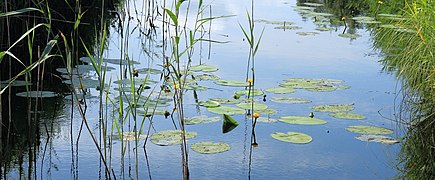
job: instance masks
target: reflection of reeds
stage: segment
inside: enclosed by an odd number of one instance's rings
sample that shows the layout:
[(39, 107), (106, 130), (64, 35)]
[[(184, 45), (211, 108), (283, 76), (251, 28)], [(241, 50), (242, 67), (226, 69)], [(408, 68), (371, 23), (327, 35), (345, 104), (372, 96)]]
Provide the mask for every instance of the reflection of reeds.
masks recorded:
[(376, 41), (374, 41), (375, 46), (381, 49), (385, 54), (385, 59), (382, 61), (387, 69), (395, 69), (402, 82), (402, 91), (404, 95), (397, 117), (398, 121), (405, 127), (405, 136), (400, 157), (403, 174), (401, 176), (406, 179), (433, 179), (435, 176), (435, 166), (432, 165), (435, 160), (434, 150), (435, 144), (434, 108), (435, 103), (434, 94), (435, 73), (433, 70), (435, 67), (434, 55), (435, 51), (435, 29), (433, 24), (435, 24), (434, 13), (435, 5), (422, 0), (407, 1), (404, 9), (405, 19), (395, 23), (393, 28), (378, 28), (374, 34)]

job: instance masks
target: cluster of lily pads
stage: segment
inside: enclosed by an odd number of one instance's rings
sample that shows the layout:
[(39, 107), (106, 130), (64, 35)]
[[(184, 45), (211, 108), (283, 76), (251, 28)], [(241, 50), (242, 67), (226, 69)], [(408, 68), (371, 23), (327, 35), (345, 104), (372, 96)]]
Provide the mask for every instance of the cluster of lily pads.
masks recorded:
[[(333, 14), (329, 13), (319, 12), (324, 4), (320, 3), (313, 3), (305, 2), (298, 6), (293, 6), (294, 10), (298, 12), (303, 18), (312, 18), (314, 24), (319, 25), (315, 30), (317, 31), (299, 32), (295, 33), (302, 36), (311, 36), (316, 35), (323, 31), (330, 31), (335, 30), (330, 25), (334, 23), (342, 23), (346, 24), (346, 21), (353, 21), (357, 23), (366, 25), (373, 24), (378, 28), (391, 28), (399, 32), (413, 32), (413, 31), (404, 27), (400, 26), (401, 23), (397, 23), (404, 20), (407, 20), (402, 17), (403, 16), (391, 14), (377, 14), (376, 17), (363, 16), (349, 17), (337, 17)], [(270, 24), (275, 25), (274, 29), (289, 30), (298, 30), (303, 28), (294, 24), (296, 23), (289, 21), (280, 21), (260, 19), (255, 22)], [(354, 33), (346, 33), (342, 33), (337, 35), (340, 37), (354, 39), (361, 37), (361, 35)]]

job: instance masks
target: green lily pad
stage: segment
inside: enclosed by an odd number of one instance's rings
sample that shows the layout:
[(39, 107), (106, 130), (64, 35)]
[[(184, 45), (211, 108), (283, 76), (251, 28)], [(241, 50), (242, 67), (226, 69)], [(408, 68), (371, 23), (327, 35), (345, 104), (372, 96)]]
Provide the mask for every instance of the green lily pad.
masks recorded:
[(237, 107), (227, 106), (218, 106), (220, 107), (208, 108), (207, 109), (208, 111), (216, 114), (226, 114), (230, 115), (239, 114), (245, 114), (245, 110), (241, 109)]
[(323, 4), (319, 3), (312, 3), (306, 2), (302, 4), (309, 6), (318, 7), (323, 6)]
[(312, 11), (314, 12), (310, 12), (309, 15), (312, 16), (329, 17), (334, 16), (334, 15), (330, 13), (326, 13), (316, 12)]
[(290, 124), (308, 125), (315, 125), (326, 124), (327, 122), (327, 121), (320, 119), (307, 117), (301, 116), (282, 116), (281, 118), (280, 116), (280, 121), (283, 122)]
[(137, 69), (138, 73), (147, 73), (149, 72), (151, 74), (161, 74), (162, 71), (157, 69), (149, 68), (139, 68), (141, 69)]
[(235, 94), (240, 95), (240, 96), (243, 95), (248, 96), (248, 92), (251, 97), (254, 96), (259, 96), (264, 94), (264, 92), (263, 91), (258, 89), (253, 89), (255, 90), (240, 90), (235, 92)]
[(373, 21), (376, 19), (373, 17), (362, 16), (358, 16), (356, 17), (350, 18), (356, 21)]
[(138, 115), (146, 116), (159, 115), (166, 115), (164, 114), (168, 111), (160, 109), (155, 109), (151, 107), (147, 109), (147, 112), (145, 112), (144, 108), (137, 108), (136, 111)]
[(213, 108), (221, 106), (220, 105), (220, 103), (216, 101), (208, 100), (207, 101), (203, 101), (199, 102), (199, 105), (202, 106), (209, 108)]
[(365, 134), (357, 136), (355, 138), (362, 141), (371, 142), (377, 142), (379, 143), (391, 145), (392, 144), (398, 143), (401, 141), (397, 141), (399, 140), (387, 136), (379, 135), (368, 134)]
[(281, 88), (282, 87), (288, 87), (304, 89), (314, 91), (325, 91), (331, 89), (336, 90), (339, 83), (343, 82), (342, 80), (330, 79), (325, 79), (305, 78), (290, 78), (285, 81), (286, 82), (280, 83)]
[(303, 98), (299, 98), (285, 97), (273, 97), (271, 101), (275, 102), (291, 104), (296, 104), (309, 103), (312, 101)]
[(304, 88), (309, 91), (321, 92), (325, 92), (334, 91), (338, 89), (338, 87), (329, 85), (319, 85), (314, 87), (310, 87)]
[[(79, 94), (77, 94), (78, 99), (86, 99), (84, 98), (88, 99), (97, 98), (97, 96), (92, 96), (91, 94), (87, 94), (85, 95), (81, 93)], [(72, 100), (74, 96), (71, 94), (69, 95), (67, 95), (63, 98), (67, 100)]]
[(348, 119), (359, 120), (365, 119), (367, 118), (363, 115), (354, 113), (344, 112), (336, 112), (338, 113), (333, 113), (329, 115), (336, 118), (344, 119)]
[(361, 37), (362, 36), (358, 34), (344, 33), (342, 34), (338, 34), (339, 37), (347, 38), (354, 39)]
[(298, 26), (288, 25), (290, 26), (278, 26), (273, 28), (276, 29), (280, 29), (289, 30), (293, 30), (302, 29), (302, 27)]
[(320, 112), (331, 112), (335, 113), (340, 112), (345, 112), (353, 110), (354, 108), (352, 104), (330, 104), (328, 105), (322, 105), (314, 106), (311, 108), (315, 111)]
[(269, 108), (260, 110), (256, 109), (255, 111), (262, 114), (268, 114), (269, 115), (278, 113), (277, 112), (277, 111), (273, 109)]
[(242, 87), (244, 87), (249, 86), (249, 83), (247, 82), (232, 80), (218, 80), (214, 82), (217, 83), (215, 84), (226, 86)]
[(372, 126), (359, 125), (357, 126), (350, 126), (345, 129), (351, 132), (363, 134), (374, 134), (372, 135), (381, 134), (392, 134), (393, 132), (394, 131), (384, 128), (383, 128)]
[[(12, 86), (16, 87), (19, 86), (27, 86), (25, 85), (31, 86), (32, 84), (33, 83), (21, 80), (15, 80), (9, 85)], [(8, 81), (0, 81), (0, 87), (2, 88), (7, 86), (10, 82), (11, 81), (6, 80)]]
[(208, 87), (194, 84), (189, 84), (191, 85), (187, 85), (185, 88), (185, 89), (199, 91), (204, 91), (208, 89)]
[(230, 145), (226, 143), (220, 142), (215, 143), (213, 142), (200, 142), (192, 144), (191, 149), (199, 153), (206, 154), (211, 154), (223, 152), (230, 150)]
[[(140, 62), (129, 60), (129, 62), (126, 60), (128, 59), (113, 59), (103, 58), (102, 61), (108, 63), (118, 65), (122, 63), (124, 65), (128, 65), (128, 63), (132, 64), (140, 64)], [(83, 62), (89, 63), (89, 64), (91, 63), (91, 59), (88, 57), (82, 57), (79, 59)], [(99, 59), (95, 57), (94, 58), (95, 61), (99, 61)]]
[(208, 74), (203, 74), (195, 76), (196, 79), (200, 81), (205, 81), (210, 80), (214, 81), (220, 79), (220, 77), (216, 75)]
[(96, 88), (100, 86), (100, 84), (98, 80), (91, 79), (87, 78), (81, 78), (81, 81), (77, 76), (73, 76), (73, 79), (71, 80), (64, 80), (63, 83), (71, 85), (73, 83), (76, 88), (80, 85), (78, 84), (82, 84), (82, 87), (87, 88)]
[[(157, 145), (164, 146), (174, 145), (181, 144), (182, 142), (182, 131), (180, 130), (162, 130), (164, 131), (159, 131), (157, 132), (152, 134), (151, 138), (151, 142), (152, 142)], [(185, 135), (186, 140), (189, 139), (193, 138), (197, 136), (197, 133), (195, 132), (187, 132), (186, 130)]]
[(198, 124), (203, 123), (209, 123), (216, 122), (221, 120), (220, 117), (210, 117), (203, 115), (199, 116), (196, 116), (188, 118), (183, 119), (185, 120), (185, 124), (190, 125)]
[(274, 21), (262, 19), (259, 19), (254, 21), (257, 22), (269, 24), (280, 25), (285, 25), (283, 24), (288, 25), (294, 24), (294, 22), (288, 21)]
[[(137, 132), (123, 132), (122, 135), (122, 140), (125, 141), (135, 141), (136, 139), (139, 140), (143, 140), (147, 138), (148, 136), (145, 134), (140, 134)], [(113, 134), (113, 139), (116, 140), (117, 140), (121, 139), (118, 134), (114, 135)]]
[(301, 36), (311, 36), (319, 34), (318, 32), (297, 32), (295, 33)]
[(218, 70), (218, 68), (214, 66), (202, 64), (203, 65), (192, 66), (188, 69), (191, 71), (196, 71), (194, 72), (198, 71), (209, 72), (214, 72)]
[(271, 123), (277, 122), (278, 120), (272, 118), (266, 117), (258, 117), (256, 121), (258, 122)]
[(280, 141), (293, 143), (298, 144), (306, 144), (312, 141), (312, 137), (306, 134), (298, 132), (287, 132), (287, 134), (285, 133), (280, 132), (276, 132), (271, 134), (272, 138), (273, 138)]
[(212, 98), (209, 100), (219, 102), (221, 104), (234, 104), (241, 103), (239, 102), (241, 101), (232, 99), (218, 98)]
[(282, 94), (291, 93), (295, 92), (295, 89), (291, 87), (277, 87), (273, 88), (268, 88), (264, 90), (267, 92), (278, 94)]
[[(154, 81), (150, 79), (144, 78), (133, 78), (133, 80), (135, 84), (135, 85), (139, 85), (143, 83), (144, 81), (145, 83), (146, 84), (154, 84), (158, 82), (156, 81)], [(121, 80), (116, 80), (112, 83), (118, 84), (129, 85), (131, 85), (131, 79), (123, 79)]]
[[(265, 104), (258, 103), (254, 102), (253, 106), (254, 110), (264, 110), (268, 108), (269, 107)], [(235, 105), (241, 108), (248, 109), (252, 109), (252, 103), (240, 103), (238, 104)]]
[[(335, 30), (333, 28), (323, 27), (319, 27), (315, 28), (315, 30), (322, 31), (330, 31)], [(328, 21), (328, 23), (329, 23), (329, 22)]]
[(16, 96), (21, 97), (40, 98), (50, 98), (57, 97), (58, 95), (57, 93), (50, 91), (29, 91), (27, 92), (21, 92), (16, 94)]
[(312, 11), (316, 9), (315, 7), (300, 6), (293, 6), (293, 8), (300, 10), (305, 10)]

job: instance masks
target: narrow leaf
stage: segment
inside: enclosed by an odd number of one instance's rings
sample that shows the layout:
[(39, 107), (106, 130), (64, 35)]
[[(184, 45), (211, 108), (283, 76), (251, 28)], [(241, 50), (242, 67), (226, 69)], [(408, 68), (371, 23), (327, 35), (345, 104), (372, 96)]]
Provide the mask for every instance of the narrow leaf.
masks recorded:
[(239, 125), (237, 121), (236, 121), (230, 116), (226, 114), (223, 114), (223, 118), (222, 133), (227, 133), (234, 129), (235, 128)]
[(20, 14), (33, 11), (37, 11), (43, 13), (43, 11), (35, 8), (23, 8), (25, 9), (21, 9), (17, 10), (4, 13), (0, 13), (0, 17), (11, 16)]
[(165, 8), (163, 8), (165, 11), (170, 17), (174, 23), (175, 26), (178, 26), (178, 19), (176, 15), (170, 10)]

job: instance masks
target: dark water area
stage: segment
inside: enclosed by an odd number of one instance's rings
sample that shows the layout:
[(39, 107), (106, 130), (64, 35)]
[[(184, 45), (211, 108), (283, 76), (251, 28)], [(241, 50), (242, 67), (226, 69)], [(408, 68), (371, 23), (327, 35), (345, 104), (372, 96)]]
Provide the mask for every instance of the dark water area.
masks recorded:
[[(277, 112), (268, 114), (260, 111), (261, 116), (279, 121), (275, 122), (258, 122), (255, 127), (256, 147), (251, 146), (252, 118), (244, 113), (231, 115), (240, 125), (228, 133), (222, 134), (222, 116), (197, 103), (214, 98), (234, 99), (234, 95), (245, 87), (222, 86), (212, 80), (199, 80), (198, 76), (205, 74), (227, 80), (246, 81), (247, 62), (249, 51), (247, 40), (240, 27), (248, 27), (246, 9), (250, 9), (250, 2), (224, 1), (204, 1), (205, 8), (201, 18), (212, 16), (229, 16), (224, 18), (214, 19), (197, 33), (209, 39), (195, 44), (193, 55), (182, 55), (180, 66), (186, 67), (187, 59), (192, 59), (191, 65), (207, 64), (216, 67), (216, 71), (193, 71), (187, 77), (196, 77), (196, 85), (207, 87), (204, 91), (194, 88), (184, 91), (183, 110), (185, 117), (204, 116), (221, 118), (218, 122), (186, 125), (186, 132), (197, 132), (197, 136), (187, 141), (190, 179), (393, 179), (400, 174), (398, 158), (402, 143), (387, 144), (362, 141), (356, 138), (361, 135), (346, 129), (352, 126), (374, 126), (393, 131), (388, 137), (400, 140), (404, 132), (393, 120), (396, 116), (401, 83), (393, 73), (384, 70), (384, 65), (378, 61), (384, 56), (380, 50), (373, 48), (372, 32), (378, 25), (372, 22), (360, 22), (352, 17), (369, 16), (377, 9), (377, 5), (368, 5), (362, 1), (314, 1), (279, 0), (254, 2), (255, 38), (263, 31), (258, 52), (255, 57), (255, 89), (260, 89), (265, 94), (251, 98)], [(178, 92), (176, 86), (161, 79), (166, 73), (165, 61), (174, 57), (171, 51), (171, 38), (175, 33), (174, 27), (167, 24), (171, 20), (159, 6), (172, 7), (170, 2), (129, 1), (120, 3), (110, 1), (106, 10), (107, 38), (102, 59), (108, 70), (104, 76), (106, 85), (101, 97), (98, 73), (93, 68), (78, 39), (70, 46), (78, 48), (71, 57), (80, 62), (86, 70), (78, 73), (83, 80), (71, 84), (62, 70), (54, 70), (66, 62), (54, 65), (47, 73), (66, 83), (56, 82), (48, 86), (59, 96), (47, 98), (29, 98), (15, 96), (16, 92), (24, 91), (25, 87), (14, 87), (11, 101), (6, 94), (2, 95), (2, 117), (0, 179), (126, 179), (182, 179), (182, 174), (180, 145), (160, 145), (151, 141), (153, 133), (180, 128), (172, 94), (160, 96), (171, 100), (158, 105), (157, 110), (164, 112), (148, 117), (138, 111), (145, 109), (135, 105), (138, 115), (131, 114), (132, 104), (120, 101), (121, 87), (128, 93), (130, 81), (124, 84), (117, 80), (147, 78), (156, 81), (137, 96), (144, 97), (155, 97), (160, 88), (170, 87), (171, 92)], [(78, 31), (73, 31), (75, 14), (62, 15), (58, 12), (71, 11), (74, 4), (66, 5), (62, 2), (53, 7), (53, 18), (62, 21), (52, 21), (53, 32), (62, 31), (70, 39), (81, 37), (93, 53), (100, 49), (101, 10), (97, 1), (89, 4), (82, 4), (83, 19)], [(296, 87), (295, 92), (279, 94), (267, 90), (271, 88), (285, 87), (281, 83), (295, 78), (321, 79), (327, 82), (337, 80), (340, 84), (330, 83), (319, 88), (334, 88), (317, 90)], [(345, 119), (333, 117), (330, 112), (318, 112), (312, 107), (327, 104), (352, 104), (352, 112), (366, 117), (360, 120)], [(187, 1), (180, 6), (179, 21), (190, 30), (194, 29), (198, 1), (189, 1), (191, 8), (187, 11)], [(200, 153), (192, 149), (193, 144), (206, 141), (227, 143), (231, 148), (227, 151), (215, 154)], [(312, 141), (305, 144), (288, 143), (276, 139), (271, 135), (278, 132), (300, 132), (310, 136)], [(327, 124), (313, 125), (284, 123), (283, 116), (296, 116), (307, 117), (312, 114), (317, 118), (325, 120)], [(307, 103), (284, 103), (274, 100), (284, 98), (307, 98)], [(68, 92), (72, 89), (86, 93), (86, 98), (71, 99)], [(9, 76), (7, 62), (3, 61), (1, 72), (2, 81)], [(157, 70), (156, 74), (139, 71), (137, 78), (130, 71), (151, 68)], [(136, 139), (126, 134), (141, 131), (141, 136)], [(190, 41), (182, 34), (180, 48)], [(44, 34), (41, 43), (56, 34)], [(8, 110), (12, 111), (12, 123), (9, 124)], [(66, 54), (61, 46), (56, 54)], [(238, 107), (233, 104), (221, 104), (221, 106)], [(162, 114), (166, 111), (173, 114), (166, 117)], [(242, 94), (240, 100), (250, 100)], [(119, 138), (122, 134), (130, 140)], [(21, 24), (30, 20), (20, 19)]]

